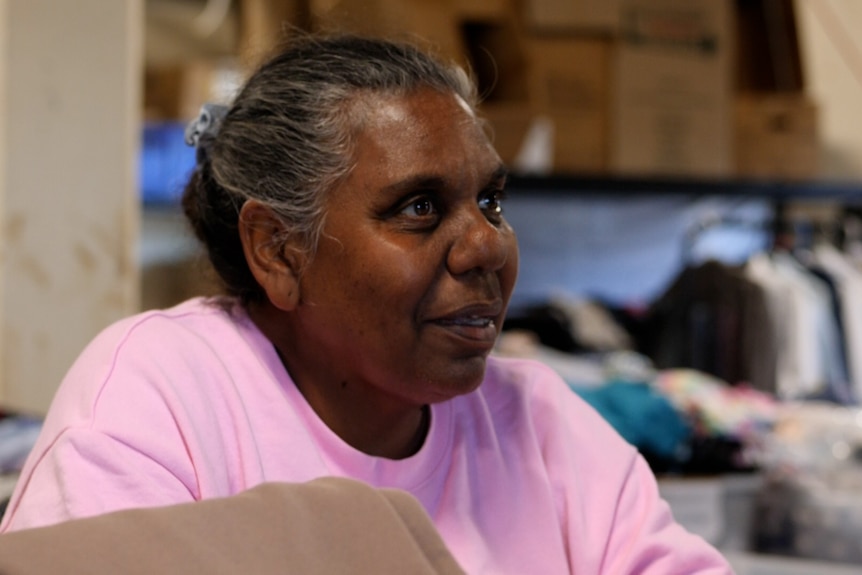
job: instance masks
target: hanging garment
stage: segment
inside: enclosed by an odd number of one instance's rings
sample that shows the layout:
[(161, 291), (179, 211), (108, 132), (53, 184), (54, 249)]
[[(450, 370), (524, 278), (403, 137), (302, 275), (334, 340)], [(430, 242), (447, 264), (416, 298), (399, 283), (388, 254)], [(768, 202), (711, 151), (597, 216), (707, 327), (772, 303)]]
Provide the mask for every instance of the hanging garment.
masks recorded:
[(760, 285), (747, 278), (742, 267), (728, 265), (715, 261), (708, 261), (698, 265), (685, 268), (661, 297), (652, 304), (648, 311), (642, 343), (644, 353), (652, 358), (658, 369), (688, 367), (711, 374), (731, 384), (745, 383), (762, 390), (775, 391), (776, 337), (771, 323), (766, 294)]
[(815, 276), (790, 253), (781, 251), (771, 254), (770, 258), (777, 276), (790, 287), (791, 305), (794, 310), (794, 324), (791, 328), (791, 352), (795, 360), (796, 378), (791, 387), (779, 389), (779, 395), (784, 399), (798, 399), (816, 396), (840, 397), (846, 394), (846, 373), (840, 351), (841, 340), (832, 309), (832, 302), (829, 290), (821, 278)]
[(828, 244), (822, 244), (815, 247), (813, 254), (816, 262), (831, 275), (835, 282), (839, 298), (839, 304), (844, 332), (844, 341), (849, 378), (852, 383), (853, 398), (858, 402), (862, 395), (862, 273), (843, 253), (833, 246)]

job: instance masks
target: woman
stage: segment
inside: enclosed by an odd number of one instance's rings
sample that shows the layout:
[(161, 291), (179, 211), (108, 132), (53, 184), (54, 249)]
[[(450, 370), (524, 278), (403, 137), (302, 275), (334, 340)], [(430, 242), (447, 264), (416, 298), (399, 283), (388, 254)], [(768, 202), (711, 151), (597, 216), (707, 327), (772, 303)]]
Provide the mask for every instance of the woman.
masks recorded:
[(501, 214), (506, 172), (475, 115), (476, 91), (462, 70), (445, 66), (413, 46), (357, 37), (299, 38), (256, 71), (223, 117), (210, 109), (191, 132), (200, 160), (183, 197), (185, 212), (231, 297), (214, 300), (195, 299), (168, 310), (146, 312), (109, 327), (83, 352), (61, 386), (4, 520), (5, 531), (124, 509), (194, 501), (235, 494), (266, 482), (303, 482), (323, 476), (346, 476), (374, 486), (404, 489), (420, 501), (459, 563), (470, 573), (727, 573), (730, 569), (715, 550), (674, 523), (646, 463), (548, 369), (533, 362), (490, 358), (517, 275), (518, 253), (515, 235)]

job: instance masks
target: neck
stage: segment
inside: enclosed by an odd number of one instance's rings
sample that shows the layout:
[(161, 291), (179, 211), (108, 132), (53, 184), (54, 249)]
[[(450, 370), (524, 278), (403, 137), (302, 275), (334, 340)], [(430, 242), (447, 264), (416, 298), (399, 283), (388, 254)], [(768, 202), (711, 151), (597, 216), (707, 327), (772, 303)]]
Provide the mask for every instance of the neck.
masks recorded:
[[(319, 358), (326, 366), (317, 366), (313, 354), (297, 352), (293, 345), (302, 335), (291, 333), (290, 314), (263, 304), (250, 307), (248, 311), (250, 318), (273, 344), (287, 372), (310, 406), (325, 424), (344, 441), (356, 449), (369, 455), (394, 459), (403, 459), (416, 453), (424, 443), (430, 424), (430, 408), (426, 405), (418, 405), (381, 392), (372, 385), (333, 373), (331, 357), (324, 355)], [(327, 377), (319, 377), (323, 373), (327, 373)]]
[(423, 445), (430, 427), (430, 407), (426, 405), (406, 408), (393, 402), (375, 400), (369, 401), (367, 395), (360, 390), (351, 390), (352, 385), (326, 386), (317, 382), (313, 385), (306, 385), (302, 378), (294, 378), (289, 366), (285, 365), (298, 388), (317, 415), (341, 439), (356, 449), (369, 455), (394, 459), (401, 459), (414, 455)]

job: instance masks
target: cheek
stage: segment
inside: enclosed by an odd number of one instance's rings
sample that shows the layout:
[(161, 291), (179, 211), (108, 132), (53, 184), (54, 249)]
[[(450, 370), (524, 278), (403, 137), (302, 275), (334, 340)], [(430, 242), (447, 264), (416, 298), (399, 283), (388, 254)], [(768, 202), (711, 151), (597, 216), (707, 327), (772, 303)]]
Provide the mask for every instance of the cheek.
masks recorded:
[(507, 298), (511, 295), (518, 277), (519, 267), (519, 246), (514, 232), (511, 232), (507, 241), (507, 259), (500, 273), (501, 282), (501, 286)]
[(339, 303), (342, 315), (339, 319), (343, 328), (352, 333), (357, 339), (357, 345), (369, 349), (377, 349), (389, 354), (397, 347), (404, 346), (411, 347), (414, 343), (417, 317), (421, 315), (421, 309), (426, 301), (429, 282), (427, 275), (417, 266), (412, 258), (395, 258), (390, 254), (385, 260), (382, 256), (370, 265), (354, 269), (358, 274), (353, 280), (351, 293), (341, 296), (349, 301)]
[(399, 253), (399, 257), (390, 257), (386, 260), (380, 259), (373, 269), (373, 276), (368, 276), (369, 287), (374, 290), (374, 294), (382, 298), (389, 298), (384, 304), (388, 306), (412, 305), (428, 289), (433, 276), (430, 272), (431, 262), (427, 259), (417, 258), (415, 254), (409, 257)]
[(433, 281), (435, 267), (429, 254), (408, 251), (386, 243), (381, 243), (376, 245), (364, 244), (364, 249), (347, 250), (341, 260), (332, 262), (333, 273), (343, 274), (345, 282), (350, 291), (342, 296), (355, 301), (355, 305), (364, 309), (370, 314), (377, 313), (380, 318), (376, 321), (385, 322), (385, 317), (393, 314), (380, 314), (380, 310), (403, 309), (412, 309), (421, 299)]

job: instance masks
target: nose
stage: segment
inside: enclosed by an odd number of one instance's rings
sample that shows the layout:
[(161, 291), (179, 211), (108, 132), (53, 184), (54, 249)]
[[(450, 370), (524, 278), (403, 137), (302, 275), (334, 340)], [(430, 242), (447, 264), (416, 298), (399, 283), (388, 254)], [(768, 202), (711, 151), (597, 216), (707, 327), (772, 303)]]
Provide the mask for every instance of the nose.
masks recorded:
[(493, 273), (503, 268), (507, 261), (513, 232), (505, 221), (498, 223), (489, 221), (483, 212), (476, 206), (468, 214), (464, 214), (455, 227), (454, 236), (447, 258), (447, 266), (450, 272), (456, 276), (475, 271), (486, 273)]

